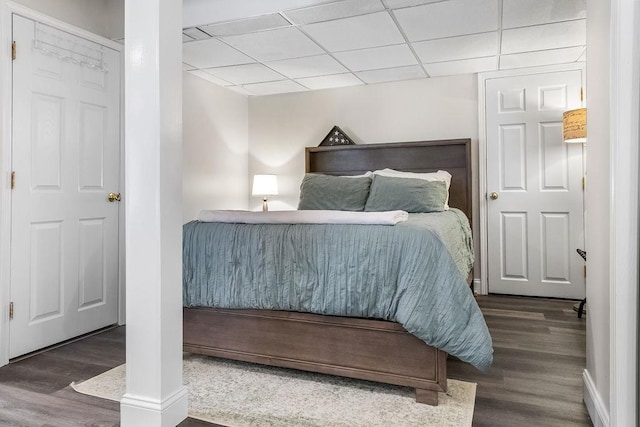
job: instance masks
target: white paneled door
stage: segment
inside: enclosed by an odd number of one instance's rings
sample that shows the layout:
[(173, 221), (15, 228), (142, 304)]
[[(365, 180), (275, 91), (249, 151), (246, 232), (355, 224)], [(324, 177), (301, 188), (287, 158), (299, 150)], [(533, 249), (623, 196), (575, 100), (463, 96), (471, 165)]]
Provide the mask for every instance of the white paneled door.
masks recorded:
[(562, 138), (562, 113), (568, 109), (580, 107), (581, 70), (567, 71), (490, 79), (486, 80), (487, 202), (487, 222), (488, 286), (491, 293), (583, 299), (585, 293), (584, 262), (576, 252), (576, 248), (584, 249), (583, 214), (583, 148), (581, 144), (566, 144)]
[(118, 201), (108, 201), (108, 192), (119, 193), (120, 178), (120, 56), (119, 52), (44, 24), (13, 15), (13, 37), (17, 48), (13, 68), (13, 117), (12, 168), (15, 174), (12, 197), (11, 276), (11, 295), (13, 318), (10, 323), (10, 357), (15, 357), (115, 323), (118, 318)]

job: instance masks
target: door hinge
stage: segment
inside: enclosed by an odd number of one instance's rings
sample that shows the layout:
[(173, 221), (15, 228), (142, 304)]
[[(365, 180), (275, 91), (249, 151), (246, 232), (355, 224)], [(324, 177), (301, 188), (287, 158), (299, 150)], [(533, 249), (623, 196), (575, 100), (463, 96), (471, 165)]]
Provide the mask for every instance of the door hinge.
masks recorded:
[(14, 189), (15, 187), (15, 171), (12, 171), (11, 174), (10, 185), (11, 189)]
[(14, 316), (14, 306), (13, 302), (10, 302), (9, 307), (9, 320), (13, 320)]
[(587, 275), (587, 267), (585, 264), (583, 267), (584, 276), (586, 279)]
[(582, 190), (585, 190), (586, 186), (586, 178), (584, 175), (581, 179)]
[(15, 60), (16, 58), (17, 53), (16, 52), (16, 43), (14, 40), (12, 43), (11, 53), (12, 51), (12, 60)]

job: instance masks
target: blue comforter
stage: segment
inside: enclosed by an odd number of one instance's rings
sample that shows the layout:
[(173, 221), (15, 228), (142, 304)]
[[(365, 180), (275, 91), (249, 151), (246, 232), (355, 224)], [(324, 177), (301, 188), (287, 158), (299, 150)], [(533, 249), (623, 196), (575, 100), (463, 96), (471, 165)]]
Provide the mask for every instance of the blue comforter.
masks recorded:
[(193, 221), (184, 225), (183, 259), (184, 307), (250, 308), (295, 311), (331, 315), (382, 319), (401, 323), (405, 329), (430, 345), (447, 352), (483, 370), (488, 369), (492, 362), (492, 342), (483, 317), (465, 280), (473, 262), (473, 255), (468, 221), (461, 212), (454, 209), (442, 213), (411, 214), (409, 220), (394, 226), (372, 225), (242, 224), (209, 223)]

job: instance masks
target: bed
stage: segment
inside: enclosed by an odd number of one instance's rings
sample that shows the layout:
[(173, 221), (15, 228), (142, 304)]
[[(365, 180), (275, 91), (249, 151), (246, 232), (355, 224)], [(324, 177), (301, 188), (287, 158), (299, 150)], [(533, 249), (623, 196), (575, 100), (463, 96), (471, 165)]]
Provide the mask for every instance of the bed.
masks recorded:
[[(446, 352), (429, 345), (409, 332), (399, 323), (384, 320), (277, 310), (211, 308), (198, 306), (184, 308), (184, 351), (212, 356), (393, 384), (415, 388), (417, 402), (438, 405), (438, 393), (447, 390)], [(305, 172), (332, 175), (359, 175), (367, 171), (386, 168), (415, 172), (431, 172), (443, 169), (452, 174), (448, 205), (458, 209), (471, 219), (471, 190), (470, 139), (450, 140), (381, 144), (313, 147), (306, 149)]]

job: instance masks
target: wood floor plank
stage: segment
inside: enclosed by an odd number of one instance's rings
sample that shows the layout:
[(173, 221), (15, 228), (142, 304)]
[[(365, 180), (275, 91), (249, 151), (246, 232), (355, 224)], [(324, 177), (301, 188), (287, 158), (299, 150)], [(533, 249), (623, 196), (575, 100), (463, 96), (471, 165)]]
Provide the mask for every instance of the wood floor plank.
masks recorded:
[(473, 427), (529, 427), (533, 426), (538, 427), (582, 427), (590, 425), (579, 419), (573, 419), (562, 414), (553, 416), (545, 411), (540, 411), (539, 407), (535, 405), (521, 404), (513, 404), (505, 405), (503, 401), (499, 398), (490, 398), (479, 396), (476, 400), (476, 407), (474, 413)]
[(114, 408), (108, 409), (100, 405), (94, 405), (74, 399), (69, 399), (46, 393), (42, 393), (0, 385), (0, 393), (2, 397), (2, 404), (0, 408), (0, 425), (7, 426), (23, 426), (27, 427), (52, 426), (119, 426), (119, 410), (117, 402)]
[(530, 320), (545, 320), (545, 317), (543, 313), (529, 312), (524, 311), (508, 310), (500, 309), (484, 308), (483, 312), (485, 316), (494, 316), (514, 318), (518, 318)]
[[(585, 318), (579, 319), (572, 308), (575, 301), (490, 295), (477, 297), (477, 301), (484, 313), (494, 341), (494, 363), (489, 373), (483, 373), (453, 357), (449, 357), (449, 377), (478, 383), (473, 427), (516, 427), (521, 426), (578, 427), (591, 425), (582, 398), (583, 388), (582, 375), (585, 365)], [(0, 368), (0, 426), (49, 426), (53, 427), (94, 426), (119, 426), (119, 403), (77, 393), (68, 386), (73, 381), (82, 381), (125, 362), (125, 327), (109, 330)], [(207, 423), (189, 418), (180, 427), (213, 426)]]
[[(567, 310), (572, 310), (573, 301), (549, 299), (491, 295), (478, 297), (477, 301), (483, 312), (494, 341), (494, 362), (489, 374), (480, 373), (467, 365), (454, 359), (449, 365), (449, 376), (474, 381), (478, 384), (473, 426), (509, 427), (524, 426), (590, 426), (591, 422), (582, 400), (583, 392), (582, 373), (586, 363), (585, 318), (579, 319), (574, 311), (572, 316), (567, 316)], [(515, 311), (507, 316), (495, 315)]]

